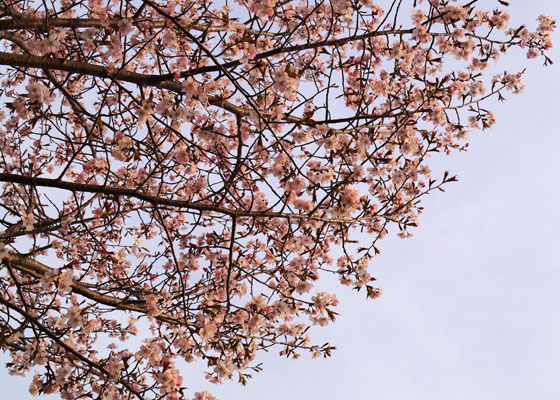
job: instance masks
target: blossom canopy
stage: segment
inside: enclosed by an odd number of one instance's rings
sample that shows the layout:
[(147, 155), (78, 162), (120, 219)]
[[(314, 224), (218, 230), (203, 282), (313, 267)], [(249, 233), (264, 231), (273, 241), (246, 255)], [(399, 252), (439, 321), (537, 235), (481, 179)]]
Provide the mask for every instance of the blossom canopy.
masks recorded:
[(261, 367), (254, 360), (259, 351), (275, 348), (283, 356), (298, 357), (301, 352), (328, 357), (334, 347), (312, 342), (309, 327), (335, 321), (338, 298), (321, 287), (319, 278), (328, 274), (373, 298), (380, 295), (370, 269), (379, 241), (393, 224), (405, 238), (418, 223), (421, 197), (456, 178), (447, 173), (440, 177), (431, 177), (430, 153), (464, 150), (470, 130), (490, 128), (495, 118), (484, 102), (522, 91), (521, 72), (492, 73), (492, 64), (509, 51), (550, 62), (546, 55), (555, 21), (549, 16), (539, 16), (535, 29), (508, 26), (507, 2), (496, 0), (492, 10), (480, 9), (476, 0), (465, 3), (441, 0), (390, 1), (350, 0), (312, 1), (238, 0), (234, 3), (204, 0), (65, 0), (48, 3), (30, 0), (4, 0), (0, 5), (0, 213), (0, 347), (11, 355), (10, 372), (17, 375), (33, 374), (31, 394), (58, 393), (64, 399), (215, 399), (208, 391), (186, 392), (181, 363), (202, 362), (212, 383), (236, 377), (242, 383)]

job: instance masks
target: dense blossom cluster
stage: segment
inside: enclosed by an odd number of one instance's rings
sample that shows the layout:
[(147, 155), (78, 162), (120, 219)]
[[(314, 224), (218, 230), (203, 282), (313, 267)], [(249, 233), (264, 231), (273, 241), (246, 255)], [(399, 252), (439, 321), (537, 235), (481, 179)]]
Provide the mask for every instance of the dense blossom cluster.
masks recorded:
[(430, 176), (429, 154), (464, 148), (468, 131), (491, 127), (495, 116), (479, 102), (493, 95), (523, 90), (520, 73), (488, 74), (489, 66), (511, 49), (520, 47), (528, 59), (546, 55), (555, 21), (542, 15), (534, 32), (524, 27), (508, 27), (509, 16), (503, 9), (481, 10), (476, 0), (464, 5), (452, 0), (396, 1), (345, 0), (315, 1), (236, 0), (235, 4), (208, 0), (65, 0), (59, 1), (5, 0), (0, 3), (0, 100), (3, 110), (0, 115), (0, 347), (11, 355), (10, 373), (34, 375), (30, 393), (59, 393), (62, 399), (215, 399), (209, 392), (189, 393), (180, 371), (181, 363), (202, 362), (212, 383), (234, 378), (243, 382), (260, 367), (253, 362), (258, 351), (273, 347), (289, 358), (307, 350), (314, 356), (329, 355), (333, 347), (313, 344), (308, 334), (310, 324), (324, 326), (335, 319), (338, 299), (319, 286), (319, 277), (329, 274), (374, 298), (380, 294), (369, 269), (378, 242), (393, 224), (404, 238), (417, 223), (420, 197), (456, 178)]

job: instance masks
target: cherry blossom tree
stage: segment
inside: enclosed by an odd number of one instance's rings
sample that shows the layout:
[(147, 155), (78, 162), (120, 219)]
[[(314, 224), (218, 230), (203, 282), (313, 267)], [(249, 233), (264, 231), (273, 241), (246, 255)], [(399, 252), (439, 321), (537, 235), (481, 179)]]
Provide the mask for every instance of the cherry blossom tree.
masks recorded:
[[(275, 348), (282, 356), (297, 357), (303, 352), (327, 357), (334, 347), (314, 343), (309, 336), (310, 325), (323, 326), (336, 319), (337, 295), (322, 291), (319, 278), (329, 275), (375, 299), (380, 293), (369, 270), (379, 241), (393, 225), (404, 238), (417, 223), (421, 197), (456, 179), (452, 175), (430, 176), (430, 154), (465, 149), (469, 131), (491, 127), (495, 117), (485, 106), (486, 99), (522, 92), (521, 72), (492, 73), (492, 65), (507, 52), (545, 60), (555, 22), (549, 16), (540, 16), (535, 28), (509, 27), (505, 1), (393, 0), (377, 4), (370, 0), (290, 1), (258, 0), (215, 1), (207, 0), (64, 0), (58, 1), (4, 0), (0, 1), (0, 103), (0, 177), (1, 185), (0, 280), (0, 347), (12, 357), (7, 368), (14, 375), (34, 375), (29, 391), (34, 394), (57, 393), (64, 399), (213, 399), (209, 393), (188, 389), (180, 371), (182, 363), (201, 362), (210, 382), (234, 378), (242, 383), (261, 367), (254, 360), (259, 351)], [(478, 3), (495, 8), (482, 11)]]

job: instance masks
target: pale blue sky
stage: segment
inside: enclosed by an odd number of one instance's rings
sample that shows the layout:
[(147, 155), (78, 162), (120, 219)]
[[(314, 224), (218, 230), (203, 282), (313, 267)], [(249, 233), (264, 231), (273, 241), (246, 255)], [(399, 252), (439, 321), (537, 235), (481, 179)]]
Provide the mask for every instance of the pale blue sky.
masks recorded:
[[(379, 243), (383, 254), (376, 259), (373, 272), (385, 292), (379, 300), (365, 302), (364, 296), (343, 288), (339, 295), (341, 315), (335, 324), (314, 332), (316, 337), (339, 347), (330, 359), (309, 360), (305, 355), (298, 361), (280, 359), (274, 351), (262, 358), (264, 370), (244, 388), (234, 383), (216, 386), (200, 380), (201, 374), (185, 376), (185, 383), (194, 390), (208, 389), (221, 400), (338, 399), (342, 398), (396, 400), (467, 400), (525, 399), (556, 400), (560, 398), (560, 210), (560, 100), (560, 35), (555, 34), (555, 46), (550, 55), (557, 63), (546, 69), (541, 68), (541, 61), (527, 61), (519, 52), (518, 69), (529, 66), (525, 78), (525, 91), (519, 96), (509, 96), (506, 103), (492, 102), (498, 121), (492, 130), (471, 135), (469, 152), (433, 161), (459, 176), (460, 182), (447, 185), (447, 193), (436, 193), (423, 200), (425, 211), (412, 239), (402, 240), (392, 235)], [(560, 2), (556, 0), (509, 0), (512, 23), (530, 23), (542, 12), (560, 19)], [(0, 368), (1, 398), (28, 399), (28, 379), (9, 376)], [(491, 7), (497, 0), (483, 0)]]

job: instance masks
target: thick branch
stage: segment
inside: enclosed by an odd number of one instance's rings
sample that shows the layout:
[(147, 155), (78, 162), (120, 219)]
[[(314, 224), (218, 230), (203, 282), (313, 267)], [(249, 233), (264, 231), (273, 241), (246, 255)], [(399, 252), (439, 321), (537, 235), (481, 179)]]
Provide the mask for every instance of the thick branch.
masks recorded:
[(58, 70), (103, 78), (119, 80), (146, 86), (155, 86), (159, 88), (167, 89), (181, 94), (181, 84), (173, 81), (161, 81), (161, 75), (156, 75), (142, 74), (129, 71), (125, 69), (120, 69), (82, 62), (31, 55), (25, 55), (12, 53), (0, 52), (0, 64), (9, 66), (29, 68), (36, 68)]
[[(73, 292), (79, 294), (96, 302), (123, 310), (138, 312), (144, 314), (148, 312), (145, 306), (129, 303), (128, 299), (124, 299), (112, 296), (105, 295), (98, 292), (75, 280), (71, 286)], [(23, 272), (38, 278), (44, 276), (51, 268), (37, 261), (23, 255), (15, 254), (11, 253), (4, 257), (2, 261)], [(189, 323), (174, 317), (166, 315), (157, 315), (156, 319), (176, 325), (190, 325)]]
[[(16, 19), (4, 19), (0, 20), (0, 30), (12, 30), (27, 29), (47, 31), (52, 28), (68, 28), (73, 29), (94, 27), (95, 28), (103, 28), (108, 25), (115, 27), (121, 19), (112, 18), (107, 21), (102, 21), (98, 19), (61, 18), (40, 19), (32, 18), (18, 18)], [(161, 28), (165, 26), (165, 21), (151, 21), (140, 19), (134, 19), (129, 21), (134, 24), (140, 22), (148, 24), (152, 28)], [(197, 25), (198, 29), (203, 29), (203, 26)]]
[[(5, 30), (18, 30), (25, 29), (45, 31), (54, 28), (66, 28), (70, 29), (89, 28), (105, 28), (107, 25), (116, 28), (122, 19), (116, 18), (111, 18), (106, 21), (102, 21), (98, 19), (70, 18), (53, 18), (47, 19), (25, 18), (18, 18), (14, 19), (0, 19), (0, 31)], [(234, 24), (209, 26), (200, 24), (187, 24), (186, 29), (204, 32), (217, 32), (230, 31), (235, 32), (236, 28)], [(157, 20), (142, 18), (133, 18), (128, 21), (134, 25), (139, 24), (147, 26), (153, 29), (164, 28), (166, 23), (164, 20)], [(245, 29), (245, 32), (256, 35), (271, 36), (276, 36), (276, 34), (272, 33), (249, 29)]]
[(98, 193), (107, 195), (131, 197), (147, 202), (155, 206), (164, 205), (173, 207), (190, 209), (200, 211), (215, 212), (234, 217), (275, 218), (281, 218), (303, 220), (313, 220), (331, 223), (340, 223), (344, 224), (354, 222), (358, 219), (334, 219), (311, 215), (264, 211), (250, 211), (239, 209), (233, 209), (212, 204), (193, 202), (185, 200), (178, 200), (155, 196), (130, 188), (118, 186), (106, 186), (91, 184), (83, 184), (47, 178), (33, 177), (14, 174), (0, 173), (0, 182), (5, 182), (16, 183), (31, 186), (49, 187), (78, 192)]

